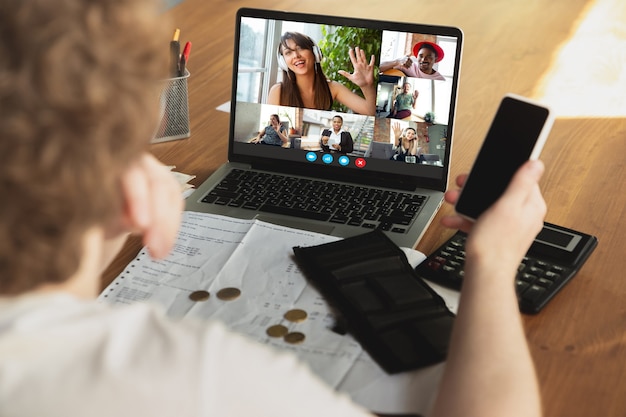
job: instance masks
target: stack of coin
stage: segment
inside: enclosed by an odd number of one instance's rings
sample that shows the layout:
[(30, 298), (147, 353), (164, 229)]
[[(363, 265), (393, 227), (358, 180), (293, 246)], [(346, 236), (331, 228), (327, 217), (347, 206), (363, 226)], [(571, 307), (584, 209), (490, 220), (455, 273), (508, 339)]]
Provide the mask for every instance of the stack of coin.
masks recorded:
[(193, 301), (199, 302), (208, 300), (210, 296), (210, 292), (203, 290), (199, 290), (192, 292), (189, 296), (189, 298)]
[(299, 309), (293, 309), (288, 311), (284, 314), (284, 318), (291, 322), (298, 323), (305, 321), (308, 315), (307, 315), (306, 311)]
[(300, 332), (291, 332), (287, 334), (284, 337), (285, 342), (289, 343), (290, 344), (298, 344), (304, 342), (305, 338), (304, 334)]
[[(273, 325), (266, 329), (266, 333), (268, 336), (277, 338), (280, 337), (284, 339), (284, 341), (290, 344), (297, 344), (302, 343), (305, 339), (305, 334), (301, 332), (289, 332), (289, 330), (286, 326), (279, 324)], [(293, 323), (300, 323), (306, 320), (308, 316), (307, 312), (301, 309), (291, 309), (282, 316), (287, 320)]]
[[(228, 287), (220, 290), (216, 293), (217, 298), (224, 301), (231, 301), (237, 299), (241, 295), (241, 291), (237, 288), (232, 287)], [(205, 290), (197, 290), (190, 293), (189, 298), (193, 301), (199, 302), (208, 300), (210, 297), (210, 293)]]
[(241, 291), (237, 288), (232, 287), (228, 287), (222, 289), (218, 291), (216, 295), (220, 300), (229, 301), (233, 300), (237, 298), (241, 295)]
[(267, 328), (266, 332), (268, 336), (277, 338), (280, 337), (284, 337), (287, 333), (288, 335), (288, 328), (282, 325), (278, 324), (277, 325), (269, 326), (271, 327)]

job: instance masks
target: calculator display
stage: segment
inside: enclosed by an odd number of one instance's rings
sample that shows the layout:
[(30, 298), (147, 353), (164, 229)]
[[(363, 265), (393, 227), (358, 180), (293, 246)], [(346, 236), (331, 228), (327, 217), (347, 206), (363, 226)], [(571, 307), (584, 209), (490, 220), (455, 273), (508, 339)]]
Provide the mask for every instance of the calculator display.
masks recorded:
[(546, 225), (544, 226), (536, 238), (535, 241), (561, 249), (570, 252), (574, 250), (581, 239), (580, 235), (569, 233), (565, 231), (556, 229)]

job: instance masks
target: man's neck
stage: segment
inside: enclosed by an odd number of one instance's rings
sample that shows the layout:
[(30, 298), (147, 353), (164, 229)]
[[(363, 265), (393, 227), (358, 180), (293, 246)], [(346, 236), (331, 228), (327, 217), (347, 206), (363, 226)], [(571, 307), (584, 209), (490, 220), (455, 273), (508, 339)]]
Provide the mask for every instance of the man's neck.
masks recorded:
[(56, 292), (69, 293), (81, 298), (94, 298), (98, 295), (99, 289), (99, 279), (103, 260), (104, 236), (102, 229), (98, 228), (91, 228), (84, 234), (81, 261), (78, 270), (68, 279), (61, 283), (50, 283), (42, 285), (31, 292), (34, 293), (47, 293)]

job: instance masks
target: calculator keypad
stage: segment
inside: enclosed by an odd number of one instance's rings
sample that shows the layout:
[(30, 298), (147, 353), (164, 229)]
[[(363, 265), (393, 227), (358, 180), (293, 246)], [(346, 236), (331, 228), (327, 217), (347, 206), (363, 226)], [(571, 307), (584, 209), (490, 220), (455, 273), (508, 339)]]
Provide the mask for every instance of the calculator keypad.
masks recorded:
[[(536, 313), (557, 293), (568, 279), (573, 275), (574, 271), (561, 265), (545, 260), (528, 257), (523, 258), (518, 268), (515, 284), (521, 311), (528, 313)], [(460, 290), (464, 277), (465, 249), (466, 235), (462, 232), (458, 232), (417, 267), (417, 272), (425, 278), (442, 285)]]

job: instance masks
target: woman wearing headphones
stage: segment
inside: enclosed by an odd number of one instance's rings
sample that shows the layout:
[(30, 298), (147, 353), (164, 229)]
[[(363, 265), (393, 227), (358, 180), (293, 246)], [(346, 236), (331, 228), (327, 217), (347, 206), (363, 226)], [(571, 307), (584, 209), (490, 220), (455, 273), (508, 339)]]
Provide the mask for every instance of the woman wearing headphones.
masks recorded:
[(335, 100), (346, 106), (356, 113), (366, 115), (375, 115), (376, 91), (374, 80), (374, 56), (367, 62), (364, 51), (357, 47), (348, 51), (355, 71), (351, 73), (340, 69), (338, 73), (344, 76), (360, 87), (364, 97), (359, 96), (340, 83), (335, 81), (328, 80), (324, 74), (321, 67), (322, 54), (319, 48), (311, 38), (306, 35), (296, 32), (287, 32), (282, 35), (277, 52), (278, 65), (283, 72), (282, 81), (272, 86), (268, 96), (268, 104), (317, 109), (324, 110), (330, 110), (332, 105)]

